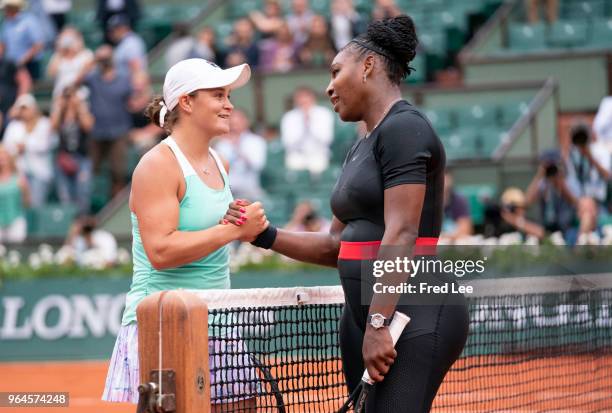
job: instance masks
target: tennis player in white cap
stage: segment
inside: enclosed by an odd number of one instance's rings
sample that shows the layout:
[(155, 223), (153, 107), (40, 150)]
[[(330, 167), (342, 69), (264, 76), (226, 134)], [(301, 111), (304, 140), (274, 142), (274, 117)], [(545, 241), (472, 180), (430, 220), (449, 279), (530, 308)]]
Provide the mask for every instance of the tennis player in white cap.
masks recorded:
[[(165, 77), (162, 97), (155, 98), (146, 111), (152, 121), (165, 129), (169, 136), (143, 156), (133, 174), (130, 201), (133, 241), (133, 281), (126, 299), (126, 307), (110, 364), (103, 399), (110, 401), (137, 402), (139, 379), (136, 310), (138, 304), (146, 295), (162, 290), (183, 289), (218, 289), (230, 287), (228, 244), (235, 240), (251, 241), (269, 225), (261, 205), (257, 203), (244, 207), (240, 225), (220, 225), (228, 204), (232, 201), (227, 172), (218, 156), (210, 146), (211, 139), (229, 132), (229, 121), (233, 108), (229, 98), (231, 90), (246, 84), (250, 77), (250, 67), (245, 64), (224, 70), (203, 59), (188, 59), (179, 62), (170, 68)], [(210, 341), (210, 353), (223, 354), (210, 359), (212, 401), (224, 399), (243, 411), (255, 411), (254, 388), (256, 384), (255, 373), (249, 362), (236, 355), (241, 345), (239, 340), (230, 345), (217, 341)], [(215, 366), (232, 366), (233, 372), (226, 373), (241, 379), (232, 384), (216, 384)], [(212, 406), (212, 411), (228, 408), (227, 404)]]

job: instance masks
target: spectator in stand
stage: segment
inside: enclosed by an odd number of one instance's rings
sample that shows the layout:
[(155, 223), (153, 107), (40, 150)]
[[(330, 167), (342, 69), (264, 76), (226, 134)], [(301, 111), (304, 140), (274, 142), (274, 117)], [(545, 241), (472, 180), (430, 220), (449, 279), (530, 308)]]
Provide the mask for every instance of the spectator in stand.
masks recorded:
[(216, 36), (214, 30), (208, 26), (201, 29), (196, 38), (195, 43), (190, 53), (189, 58), (201, 58), (216, 63), (222, 61), (221, 56), (219, 51), (216, 47)]
[(130, 140), (140, 154), (142, 155), (159, 142), (161, 137), (164, 136), (164, 131), (153, 123), (144, 115), (144, 111), (150, 102), (153, 96), (153, 90), (148, 73), (143, 72), (136, 74), (132, 81), (132, 95), (128, 104), (132, 119), (132, 129), (130, 132)]
[(252, 11), (249, 15), (249, 17), (256, 29), (261, 35), (262, 38), (269, 38), (274, 36), (275, 32), (277, 32), (285, 22), (283, 17), (281, 5), (278, 0), (266, 0), (263, 13), (257, 10)]
[(118, 249), (116, 240), (112, 234), (105, 230), (97, 228), (96, 218), (92, 216), (81, 216), (75, 220), (64, 243), (74, 249), (77, 263), (84, 266), (92, 267), (107, 268), (111, 267), (117, 263), (117, 259)]
[(501, 207), (500, 214), (502, 219), (514, 230), (520, 232), (523, 238), (531, 236), (541, 240), (545, 237), (545, 229), (537, 223), (530, 221), (526, 215), (526, 201), (525, 194), (520, 189), (511, 187), (505, 190), (501, 197)]
[[(558, 231), (562, 233), (567, 243), (573, 245), (576, 241), (577, 236), (576, 225), (579, 218), (576, 213), (576, 208), (579, 200), (573, 195), (566, 182), (566, 168), (559, 151), (555, 149), (544, 151), (540, 156), (540, 165), (526, 192), (525, 206), (528, 207), (536, 202), (539, 202), (541, 217), (541, 224), (547, 232), (553, 233)], [(582, 217), (588, 222), (593, 218), (586, 215)], [(583, 213), (590, 213), (583, 210)]]
[(8, 113), (10, 109), (14, 104), (17, 96), (27, 93), (31, 90), (32, 84), (32, 80), (28, 71), (24, 68), (19, 68), (12, 62), (4, 58), (0, 48), (0, 141), (9, 120)]
[(230, 133), (219, 140), (216, 149), (229, 164), (229, 177), (232, 193), (235, 198), (254, 199), (261, 199), (264, 194), (261, 188), (260, 179), (260, 174), (266, 163), (266, 143), (264, 139), (250, 130), (250, 123), (246, 114), (240, 109), (234, 109), (230, 119)]
[(108, 22), (112, 16), (119, 14), (125, 15), (128, 18), (130, 27), (135, 27), (141, 15), (140, 8), (138, 0), (97, 0), (97, 10), (96, 17), (100, 25), (101, 30), (105, 35), (105, 43), (111, 43), (112, 41), (108, 36)]
[(289, 170), (308, 170), (313, 175), (319, 175), (328, 167), (330, 156), (330, 146), (333, 139), (334, 117), (330, 109), (316, 104), (316, 96), (313, 90), (306, 87), (299, 87), (293, 94), (294, 108), (283, 115), (281, 122), (281, 138), (286, 154), (286, 165)]
[(557, 21), (558, 17), (558, 0), (525, 0), (525, 5), (527, 12), (527, 16), (529, 24), (534, 24), (539, 22), (540, 18), (540, 7), (543, 6), (546, 8), (546, 15), (548, 23), (552, 24)]
[(42, 0), (42, 5), (44, 10), (53, 22), (56, 30), (58, 32), (62, 31), (66, 22), (66, 16), (72, 8), (72, 0)]
[(259, 51), (258, 46), (255, 40), (255, 35), (251, 21), (247, 18), (243, 18), (238, 20), (234, 23), (233, 32), (229, 39), (227, 53), (225, 60), (225, 66), (235, 66), (243, 63), (247, 63), (253, 68), (257, 68), (259, 61)]
[(361, 17), (354, 8), (352, 0), (333, 0), (331, 6), (331, 18), (330, 22), (331, 26), (331, 32), (336, 50), (340, 50), (355, 37), (366, 30), (367, 25), (367, 21)]
[(171, 43), (168, 47), (165, 54), (165, 63), (168, 69), (176, 63), (189, 57), (195, 44), (195, 40), (193, 36), (191, 36), (189, 25), (184, 22), (178, 22), (173, 25), (173, 29), (171, 35), (173, 39)]
[(308, 67), (327, 67), (331, 64), (336, 52), (329, 30), (326, 19), (320, 15), (315, 15), (312, 19), (312, 25), (306, 41), (299, 51), (299, 60), (302, 65)]
[(0, 144), (0, 245), (4, 243), (20, 243), (25, 240), (27, 233), (27, 225), (25, 217), (25, 210), (29, 205), (29, 198), (30, 196), (28, 184), (26, 178), (17, 170), (14, 159), (6, 148)]
[(372, 20), (378, 20), (395, 17), (402, 13), (399, 7), (396, 5), (395, 0), (376, 0), (374, 7), (372, 11)]
[(451, 241), (454, 241), (472, 235), (473, 231), (473, 223), (471, 217), (468, 203), (465, 197), (458, 193), (454, 188), (454, 180), (452, 175), (448, 171), (445, 173), (444, 188), (444, 216), (442, 228), (441, 238)]
[(95, 57), (96, 69), (88, 68), (80, 78), (84, 78), (84, 84), (90, 90), (90, 107), (95, 120), (91, 135), (90, 156), (93, 163), (93, 168), (95, 175), (99, 172), (102, 161), (109, 160), (112, 178), (112, 196), (116, 195), (125, 185), (125, 172), (128, 135), (132, 127), (132, 119), (129, 110), (129, 105), (132, 92), (132, 85), (129, 75), (116, 69), (113, 62), (113, 49), (107, 45), (103, 45), (96, 50)]
[(40, 31), (38, 19), (28, 12), (22, 11), (25, 7), (25, 0), (2, 0), (1, 4), (4, 11), (5, 19), (1, 29), (0, 48), (6, 59), (13, 63), (18, 67), (25, 67), (28, 71), (31, 77), (36, 80), (40, 78), (41, 74), (40, 69), (40, 62), (41, 52), (44, 47), (44, 38), (42, 32)]
[(86, 103), (74, 87), (67, 87), (55, 100), (51, 117), (51, 124), (59, 137), (59, 148), (56, 160), (57, 169), (56, 173), (57, 193), (61, 204), (76, 204), (81, 214), (88, 214), (90, 210), (90, 204), (92, 173), (92, 162), (88, 155), (89, 136), (94, 124), (94, 119)]
[(57, 137), (52, 129), (50, 120), (41, 114), (36, 101), (32, 95), (26, 93), (18, 98), (9, 113), (11, 120), (6, 129), (3, 140), (4, 145), (11, 155), (15, 157), (18, 170), (26, 175), (31, 192), (31, 206), (40, 207), (46, 202), (53, 180), (54, 175), (52, 153), (57, 144)]
[(275, 34), (274, 38), (267, 39), (260, 41), (260, 55), (259, 68), (265, 71), (282, 72), (287, 72), (295, 68), (297, 56), (296, 57), (297, 48), (292, 35), (287, 24), (285, 22)]
[(307, 39), (314, 15), (314, 13), (309, 9), (309, 0), (292, 0), (292, 12), (287, 16), (286, 20), (294, 39), (298, 46), (302, 46)]
[(59, 35), (57, 39), (55, 51), (51, 58), (47, 67), (47, 76), (55, 80), (53, 91), (53, 97), (59, 97), (66, 87), (73, 85), (77, 78), (83, 67), (92, 63), (94, 57), (92, 51), (85, 48), (81, 33), (73, 27), (66, 27)]
[(285, 225), (284, 229), (291, 231), (306, 232), (328, 233), (331, 223), (324, 218), (319, 216), (311, 202), (307, 201), (303, 201), (297, 205), (289, 222)]
[(608, 185), (611, 174), (611, 162), (610, 155), (604, 143), (599, 140), (592, 134), (589, 126), (580, 122), (572, 127), (570, 134), (572, 144), (565, 160), (567, 171), (567, 183), (574, 196), (578, 201), (577, 207), (580, 220), (580, 235), (588, 234), (596, 230), (598, 218), (607, 215)]
[(111, 17), (108, 22), (108, 28), (109, 36), (115, 45), (113, 56), (115, 66), (117, 71), (128, 74), (132, 76), (142, 71), (147, 71), (147, 63), (146, 46), (144, 41), (141, 36), (132, 31), (128, 18), (125, 15), (119, 14)]

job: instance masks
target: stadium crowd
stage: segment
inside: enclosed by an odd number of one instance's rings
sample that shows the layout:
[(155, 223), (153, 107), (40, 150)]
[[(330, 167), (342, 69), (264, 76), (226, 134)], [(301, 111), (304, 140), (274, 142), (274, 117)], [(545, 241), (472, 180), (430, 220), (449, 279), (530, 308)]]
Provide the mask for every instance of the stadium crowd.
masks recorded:
[[(107, 164), (112, 180), (109, 196), (117, 195), (129, 181), (126, 156), (130, 145), (143, 153), (163, 137), (162, 131), (144, 117), (143, 111), (153, 95), (144, 39), (133, 30), (140, 14), (138, 0), (98, 0), (97, 18), (105, 34), (105, 43), (94, 50), (87, 49), (81, 33), (66, 21), (72, 5), (71, 0), (31, 0), (28, 8), (24, 0), (1, 0), (4, 19), (0, 31), (0, 205), (0, 243), (21, 243), (27, 238), (25, 209), (43, 207), (50, 199), (77, 206), (79, 214), (68, 239), (75, 240), (75, 228), (86, 228), (86, 238), (93, 231), (90, 219), (93, 177)], [(468, 203), (454, 188), (450, 171), (446, 179), (444, 243), (471, 239), (476, 228), (486, 237), (516, 231), (525, 239), (541, 240), (557, 232), (567, 244), (593, 243), (602, 239), (612, 242), (601, 230), (610, 212), (610, 142), (612, 138), (612, 97), (603, 101), (593, 124), (579, 124), (573, 129), (571, 149), (565, 151), (553, 150), (542, 154), (537, 172), (528, 188), (506, 188), (499, 200), (486, 205), (485, 224), (478, 228), (472, 223)], [(284, 72), (300, 67), (327, 67), (337, 50), (365, 28), (369, 20), (392, 16), (402, 13), (393, 0), (377, 0), (370, 17), (356, 12), (351, 0), (332, 0), (330, 19), (313, 13), (307, 0), (292, 0), (289, 14), (283, 15), (279, 0), (266, 0), (264, 8), (236, 21), (230, 36), (218, 42), (213, 27), (204, 27), (193, 37), (185, 24), (177, 24), (165, 57), (167, 67), (184, 58), (201, 57), (225, 67), (247, 62), (256, 70)], [(296, 87), (293, 97), (293, 108), (284, 114), (276, 133), (268, 134), (268, 125), (253, 129), (244, 111), (236, 109), (232, 118), (230, 135), (219, 138), (216, 147), (231, 167), (230, 176), (235, 197), (260, 199), (266, 195), (260, 181), (270, 140), (278, 137), (283, 146), (286, 170), (306, 171), (315, 178), (329, 168), (334, 135), (334, 114), (326, 107), (317, 104), (317, 92), (305, 87)], [(310, 230), (325, 230), (329, 224), (307, 203), (298, 205), (288, 226)], [(53, 80), (52, 99), (49, 107), (42, 108), (33, 93), (35, 83), (45, 79)], [(537, 1), (528, 1), (529, 21), (537, 21)], [(548, 1), (548, 20), (554, 21), (556, 2)], [(41, 57), (48, 47), (54, 50), (45, 65)], [(539, 214), (527, 215), (527, 208), (538, 205)]]

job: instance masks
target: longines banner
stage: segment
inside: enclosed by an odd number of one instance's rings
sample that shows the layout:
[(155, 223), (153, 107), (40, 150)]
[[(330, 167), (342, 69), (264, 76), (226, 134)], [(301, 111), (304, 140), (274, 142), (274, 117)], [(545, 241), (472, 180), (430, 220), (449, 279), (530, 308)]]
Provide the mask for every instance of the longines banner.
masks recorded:
[[(129, 290), (131, 278), (106, 278), (96, 277), (87, 279), (54, 278), (45, 280), (4, 281), (0, 286), (0, 362), (27, 360), (57, 360), (100, 359), (110, 358), (125, 304), (125, 293)], [(278, 272), (258, 271), (250, 273), (244, 272), (232, 276), (232, 287), (237, 288), (288, 287), (293, 286), (334, 285), (339, 283), (338, 275), (332, 271), (312, 271)]]
[(70, 279), (36, 280), (4, 283), (0, 290), (0, 361), (29, 360), (77, 359), (105, 358), (109, 357), (119, 327), (125, 301), (125, 292), (129, 289), (130, 280), (126, 278), (117, 279)]

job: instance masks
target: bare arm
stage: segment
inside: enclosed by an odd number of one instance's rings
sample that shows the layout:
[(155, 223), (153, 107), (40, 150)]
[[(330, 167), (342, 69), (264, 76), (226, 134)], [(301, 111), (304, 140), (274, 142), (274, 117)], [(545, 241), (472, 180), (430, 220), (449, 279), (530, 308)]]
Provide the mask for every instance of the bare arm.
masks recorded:
[(22, 200), (23, 206), (27, 208), (28, 207), (30, 206), (31, 199), (31, 195), (29, 187), (27, 180), (24, 176), (20, 176), (18, 182), (18, 184), (21, 190)]
[[(271, 249), (276, 252), (299, 261), (337, 268), (337, 262), (340, 245), (340, 237), (345, 225), (335, 217), (333, 217), (329, 233), (297, 232), (288, 230), (278, 229), (277, 235)], [(250, 201), (240, 200), (236, 200), (230, 204), (224, 219), (230, 223), (235, 224), (240, 215), (240, 211), (241, 205), (248, 205)]]
[(526, 206), (532, 205), (538, 198), (539, 194), (539, 187), (542, 180), (545, 172), (543, 167), (539, 166), (536, 174), (530, 183), (526, 191), (525, 198)]
[(84, 101), (80, 101), (77, 105), (77, 116), (80, 127), (86, 132), (89, 133), (93, 128), (95, 120), (87, 105)]
[(181, 191), (182, 175), (168, 148), (158, 146), (145, 155), (134, 172), (130, 204), (132, 211), (136, 214), (144, 249), (152, 265), (157, 269), (171, 268), (189, 263), (208, 255), (232, 241), (247, 236), (256, 235), (265, 229), (266, 220), (259, 202), (246, 207), (247, 222), (242, 226), (228, 225), (216, 225), (208, 229), (197, 231), (181, 231), (177, 230), (179, 217), (179, 195)]

